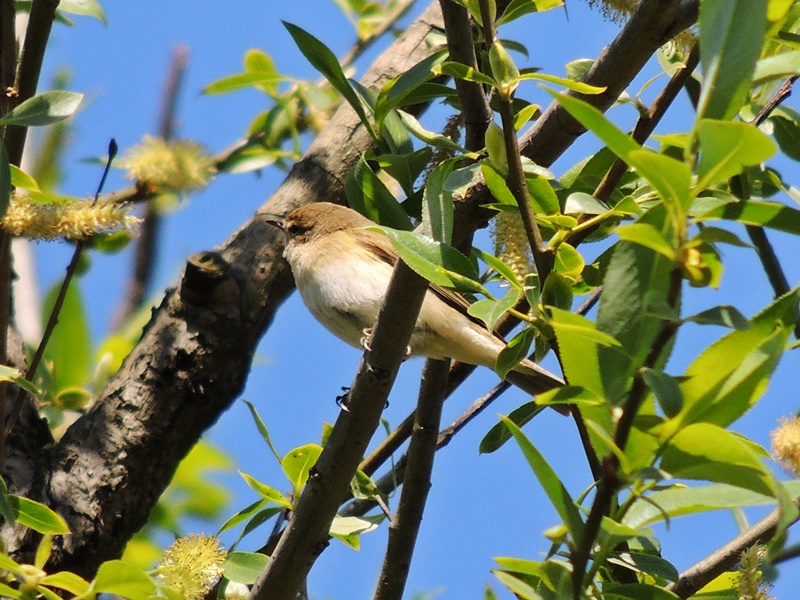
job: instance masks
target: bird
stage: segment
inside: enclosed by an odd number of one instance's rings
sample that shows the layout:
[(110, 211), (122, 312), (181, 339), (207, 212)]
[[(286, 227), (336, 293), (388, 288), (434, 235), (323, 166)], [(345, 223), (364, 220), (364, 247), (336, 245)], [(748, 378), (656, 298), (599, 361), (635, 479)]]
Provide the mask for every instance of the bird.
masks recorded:
[[(394, 266), (399, 258), (389, 238), (382, 233), (368, 229), (376, 224), (351, 208), (327, 202), (315, 202), (297, 208), (283, 218), (267, 219), (268, 223), (283, 231), (286, 239), (284, 257), (290, 265), (297, 289), (309, 311), (326, 329), (351, 346), (364, 349), (366, 335), (374, 325), (386, 292)], [(455, 291), (429, 283), (409, 344), (408, 355), (437, 359), (450, 359), (494, 369), (498, 355), (507, 346), (501, 337), (488, 329), (482, 321), (468, 314), (469, 301)], [(522, 359), (507, 376), (507, 380), (532, 395), (565, 385), (560, 378), (528, 359)]]

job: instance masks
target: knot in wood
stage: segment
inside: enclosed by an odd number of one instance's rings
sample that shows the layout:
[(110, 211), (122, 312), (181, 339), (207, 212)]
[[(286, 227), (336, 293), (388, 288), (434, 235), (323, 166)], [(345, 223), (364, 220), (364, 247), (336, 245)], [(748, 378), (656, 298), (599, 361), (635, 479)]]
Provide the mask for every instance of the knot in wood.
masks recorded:
[(188, 259), (180, 287), (180, 296), (183, 301), (211, 308), (232, 305), (238, 305), (239, 297), (239, 288), (234, 278), (229, 264), (218, 252), (202, 252), (193, 255)]

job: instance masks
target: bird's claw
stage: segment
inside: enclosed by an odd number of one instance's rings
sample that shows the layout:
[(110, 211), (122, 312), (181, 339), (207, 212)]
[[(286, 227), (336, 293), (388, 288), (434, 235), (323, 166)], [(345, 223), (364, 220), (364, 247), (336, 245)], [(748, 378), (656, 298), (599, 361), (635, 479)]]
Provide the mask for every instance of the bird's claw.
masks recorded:
[(350, 392), (350, 387), (343, 386), (341, 389), (343, 394), (337, 396), (335, 400), (338, 407), (345, 412), (349, 412), (349, 409), (347, 405), (349, 392)]
[(371, 340), (373, 331), (373, 327), (367, 327), (362, 330), (362, 336), (360, 340), (360, 344), (365, 351), (371, 351)]

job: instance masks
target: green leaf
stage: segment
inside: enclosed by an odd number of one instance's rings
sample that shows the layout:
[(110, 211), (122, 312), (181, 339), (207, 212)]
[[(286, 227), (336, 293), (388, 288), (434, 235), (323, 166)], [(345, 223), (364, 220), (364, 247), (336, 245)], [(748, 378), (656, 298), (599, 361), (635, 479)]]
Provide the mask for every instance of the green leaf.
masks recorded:
[(746, 330), (750, 328), (750, 322), (739, 310), (732, 306), (728, 305), (721, 305), (706, 310), (693, 316), (685, 318), (683, 320), (697, 323), (703, 325), (716, 325), (730, 328), (738, 330)]
[(300, 491), (308, 478), (310, 470), (316, 463), (322, 451), (322, 447), (316, 444), (306, 444), (290, 451), (283, 459), (282, 464), (282, 468), (287, 477), (292, 484), (295, 492), (295, 497), (299, 499)]
[(94, 17), (107, 26), (106, 16), (102, 7), (97, 0), (61, 0), (58, 5), (58, 10), (64, 12), (77, 15)]
[[(746, 99), (755, 66), (760, 55), (766, 29), (767, 0), (705, 0), (701, 4), (699, 14), (700, 44), (700, 59), (703, 66), (703, 79), (697, 113), (702, 117), (718, 119), (729, 119), (737, 113)], [(742, 36), (741, 31), (748, 31), (748, 36)]]
[(558, 215), (561, 211), (558, 198), (549, 181), (541, 177), (526, 177), (527, 186), (536, 216), (551, 215)]
[(505, 417), (500, 417), (511, 432), (521, 449), (525, 457), (541, 484), (548, 497), (566, 526), (574, 543), (579, 543), (583, 536), (584, 524), (578, 507), (556, 473), (522, 431), (509, 419)]
[(677, 215), (679, 221), (683, 219), (692, 199), (690, 191), (692, 180), (691, 170), (688, 165), (669, 156), (652, 152), (648, 150), (636, 150), (628, 154), (627, 161), (651, 184), (662, 200), (670, 209), (671, 214)]
[(412, 229), (411, 221), (398, 201), (376, 173), (371, 168), (364, 155), (362, 155), (346, 180), (345, 189), (350, 206), (374, 222), (399, 229), (407, 230)]
[(800, 51), (795, 50), (784, 52), (760, 59), (756, 65), (753, 75), (753, 87), (761, 85), (768, 82), (780, 79), (785, 79), (800, 74)]
[(445, 60), (447, 53), (443, 50), (432, 54), (388, 82), (383, 86), (378, 95), (375, 105), (375, 117), (376, 123), (380, 124), (389, 111), (402, 105), (404, 100), (421, 86), (431, 80), (434, 76), (433, 70)]
[[(78, 284), (73, 280), (66, 294), (58, 319), (58, 323), (45, 349), (44, 356), (46, 361), (52, 365), (51, 369), (53, 376), (53, 392), (66, 388), (84, 388), (90, 379), (92, 360), (91, 336), (81, 293)], [(45, 323), (53, 309), (60, 287), (60, 283), (52, 287), (45, 299), (43, 310), (43, 323)]]
[(493, 87), (495, 86), (495, 81), (490, 77), (464, 64), (456, 62), (445, 62), (433, 70), (438, 75), (445, 75), (459, 79), (479, 83)]
[(644, 369), (642, 372), (642, 377), (647, 386), (653, 392), (661, 407), (664, 413), (668, 417), (673, 417), (679, 413), (683, 405), (683, 398), (678, 381), (674, 378), (659, 370), (653, 369)]
[(280, 74), (276, 73), (252, 72), (245, 72), (224, 77), (213, 82), (206, 86), (202, 91), (203, 94), (212, 95), (224, 94), (252, 87), (262, 88), (267, 87), (272, 87), (284, 79)]
[(428, 146), (421, 149), (407, 154), (382, 154), (368, 159), (377, 162), (381, 169), (391, 176), (394, 180), (398, 182), (407, 196), (411, 196), (415, 193), (414, 185), (430, 162), (432, 151)]
[(479, 277), (472, 264), (466, 257), (453, 247), (446, 244), (442, 244), (415, 232), (401, 231), (384, 227), (374, 227), (370, 229), (387, 234), (399, 256), (408, 266), (422, 277), (435, 284), (449, 288), (463, 289), (469, 291), (482, 293), (486, 291), (479, 282)]
[(527, 14), (535, 12), (541, 12), (564, 5), (563, 0), (512, 0), (505, 9), (495, 25), (497, 28), (501, 25), (515, 20)]
[(619, 129), (598, 110), (584, 101), (568, 95), (558, 93), (548, 90), (563, 107), (580, 123), (604, 142), (613, 153), (627, 162), (630, 153), (641, 149), (641, 146), (628, 135)]
[(495, 40), (489, 48), (489, 62), (492, 74), (495, 81), (495, 87), (503, 98), (510, 98), (519, 83), (520, 73), (511, 56), (499, 40)]
[(262, 499), (260, 499), (234, 514), (225, 521), (220, 527), (216, 535), (218, 535), (235, 527), (249, 519), (268, 505), (269, 501)]
[(415, 117), (401, 110), (396, 111), (402, 122), (413, 135), (422, 141), (434, 147), (466, 154), (467, 150), (454, 142), (449, 137), (430, 131), (423, 127)]
[(541, 301), (543, 305), (559, 308), (566, 310), (571, 310), (573, 299), (572, 282), (558, 272), (554, 270), (548, 276), (542, 289), (541, 297)]
[(703, 351), (686, 371), (686, 378), (681, 385), (685, 403), (683, 411), (675, 424), (702, 421), (727, 426), (747, 411), (763, 393), (770, 376), (779, 362), (790, 334), (797, 320), (798, 294), (796, 290), (779, 298), (766, 309), (751, 319), (749, 329), (732, 331)]
[(626, 599), (637, 600), (679, 600), (680, 597), (658, 585), (642, 583), (636, 583), (622, 584), (610, 583), (603, 587), (603, 595), (610, 600), (622, 600)]
[(0, 119), (0, 125), (37, 126), (45, 126), (66, 119), (74, 113), (83, 98), (83, 94), (66, 91), (56, 90), (39, 94), (23, 102)]
[(769, 228), (793, 234), (800, 235), (800, 211), (791, 207), (779, 203), (764, 201), (742, 201), (722, 205), (714, 208), (698, 217), (697, 221), (704, 221), (718, 219), (722, 219), (740, 222), (746, 225), (755, 225)]
[(352, 107), (369, 132), (376, 137), (365, 111), (364, 107), (358, 95), (344, 74), (338, 60), (331, 50), (315, 37), (296, 25), (283, 21), (284, 25), (287, 29), (300, 50), (313, 67), (318, 70)]
[(514, 307), (519, 300), (522, 292), (517, 288), (512, 287), (507, 292), (500, 300), (494, 300), (488, 299), (480, 300), (472, 304), (468, 308), (468, 313), (484, 322), (489, 330), (493, 330), (498, 320), (510, 309)]
[(565, 214), (588, 214), (597, 215), (606, 213), (609, 209), (598, 200), (589, 194), (582, 192), (573, 192), (566, 199), (564, 211)]
[(79, 595), (87, 592), (90, 588), (90, 583), (75, 573), (65, 571), (45, 576), (41, 581), (41, 585), (63, 589), (75, 595)]
[(10, 165), (10, 171), (11, 185), (17, 188), (35, 192), (42, 192), (38, 184), (33, 177), (14, 165)]
[(571, 279), (575, 281), (579, 281), (585, 265), (582, 255), (571, 245), (563, 241), (557, 248), (555, 259), (554, 269), (563, 276)]
[(95, 578), (92, 583), (92, 593), (98, 593), (115, 594), (131, 600), (148, 599), (156, 590), (155, 586), (149, 577), (141, 568), (119, 560), (111, 560), (101, 564)]
[(445, 188), (445, 183), (455, 164), (453, 161), (442, 161), (428, 176), (424, 188), (422, 204), (422, 221), (423, 233), (436, 241), (450, 244), (452, 239), (453, 221), (453, 194)]
[[(766, 495), (742, 488), (723, 484), (711, 484), (713, 485), (696, 486), (674, 485), (665, 489), (654, 491), (647, 495), (648, 501), (638, 499), (626, 513), (623, 522), (631, 527), (641, 528), (666, 518), (716, 510), (775, 504), (775, 498), (771, 495)], [(781, 483), (793, 497), (800, 495), (800, 481), (790, 481)]]
[(516, 275), (505, 263), (495, 256), (480, 249), (473, 246), (472, 251), (472, 256), (483, 261), (492, 269), (499, 274), (515, 288), (522, 289), (522, 283)]
[(378, 525), (366, 519), (352, 516), (346, 517), (336, 515), (331, 525), (329, 533), (334, 536), (341, 537), (364, 534), (377, 529)]
[(607, 88), (604, 86), (595, 86), (571, 79), (540, 73), (525, 73), (519, 76), (519, 80), (533, 80), (542, 81), (565, 87), (578, 93), (589, 95), (594, 95), (603, 93)]
[(498, 355), (494, 369), (501, 378), (505, 379), (506, 375), (516, 367), (529, 353), (536, 336), (536, 329), (529, 327), (522, 330), (511, 339), (502, 351)]
[[(7, 484), (4, 479), (0, 476), (0, 516), (8, 523), (14, 524), (16, 518), (14, 509), (11, 500), (11, 496), (8, 492)], [(4, 568), (1, 564), (0, 568)]]
[[(290, 500), (279, 491), (272, 487), (257, 480), (248, 474), (240, 471), (240, 474), (249, 486), (266, 500), (278, 504), (287, 508), (292, 508), (292, 504)], [(305, 482), (304, 478), (299, 485), (301, 486)], [(292, 479), (293, 484), (296, 483)]]
[(726, 230), (710, 226), (704, 228), (693, 238), (688, 242), (693, 246), (697, 246), (706, 243), (726, 243), (734, 246), (746, 248), (751, 248), (752, 246), (744, 242), (735, 234)]
[(693, 423), (679, 430), (669, 441), (663, 450), (660, 467), (675, 477), (723, 483), (747, 489), (764, 495), (775, 496), (776, 484), (769, 470), (751, 448), (742, 438), (713, 423)]
[(260, 434), (272, 452), (279, 462), (282, 460), (282, 457), (273, 443), (265, 423), (260, 416), (255, 406), (250, 402), (244, 399), (244, 401), (248, 408)]
[(754, 125), (737, 121), (722, 121), (703, 119), (698, 124), (697, 129), (700, 148), (700, 159), (698, 167), (698, 189), (705, 189), (718, 182), (740, 174), (745, 167), (760, 164), (776, 152), (775, 143)]
[(19, 523), (42, 534), (63, 535), (71, 533), (69, 527), (63, 518), (48, 507), (38, 502), (23, 497), (11, 495), (9, 499), (12, 508), (15, 514), (15, 520)]
[(265, 568), (270, 558), (264, 554), (249, 552), (236, 551), (228, 553), (226, 560), (221, 565), (226, 579), (250, 585), (254, 583)]
[[(501, 421), (490, 429), (482, 439), (479, 445), (479, 453), (491, 453), (501, 448), (511, 437), (511, 433), (505, 422)], [(544, 406), (540, 406), (536, 401), (529, 401), (510, 412), (506, 418), (521, 427), (532, 419), (538, 414), (544, 410)]]
[(664, 256), (670, 260), (675, 260), (676, 256), (676, 251), (664, 237), (661, 232), (652, 225), (645, 223), (636, 223), (628, 225), (621, 226), (614, 230), (619, 236), (623, 240), (641, 245), (654, 251)]
[[(620, 342), (625, 352), (609, 347), (597, 347), (606, 395), (609, 400), (616, 402), (624, 395), (633, 372), (647, 357), (662, 326), (665, 316), (678, 319), (677, 309), (669, 309), (671, 271), (674, 267), (672, 261), (642, 245), (622, 241), (615, 246), (603, 278), (603, 291), (597, 317), (597, 328)], [(647, 224), (661, 232), (665, 232), (666, 211), (663, 205), (657, 205), (642, 216), (637, 224)], [(670, 347), (666, 347), (654, 368), (661, 368), (669, 353)]]
[(677, 581), (680, 575), (674, 565), (657, 555), (640, 552), (614, 552), (608, 559), (610, 563), (617, 564), (634, 571), (646, 574), (670, 581)]

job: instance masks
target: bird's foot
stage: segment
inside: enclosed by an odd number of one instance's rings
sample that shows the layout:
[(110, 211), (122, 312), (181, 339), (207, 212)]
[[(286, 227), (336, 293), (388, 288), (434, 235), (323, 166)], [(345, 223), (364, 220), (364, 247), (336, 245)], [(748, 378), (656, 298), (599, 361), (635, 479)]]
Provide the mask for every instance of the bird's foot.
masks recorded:
[(336, 396), (336, 402), (337, 406), (342, 410), (349, 413), (348, 402), (348, 398), (350, 390), (350, 387), (344, 386), (341, 389), (343, 394)]

